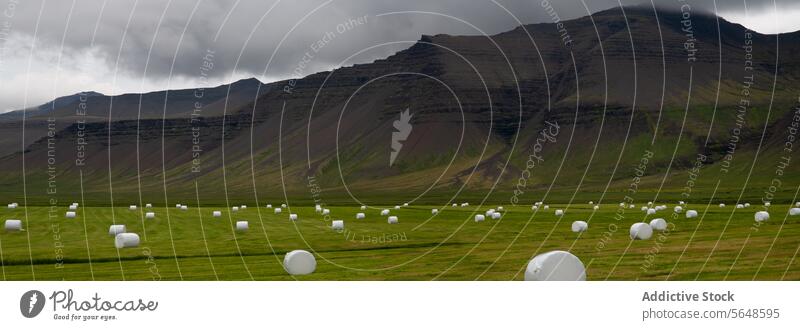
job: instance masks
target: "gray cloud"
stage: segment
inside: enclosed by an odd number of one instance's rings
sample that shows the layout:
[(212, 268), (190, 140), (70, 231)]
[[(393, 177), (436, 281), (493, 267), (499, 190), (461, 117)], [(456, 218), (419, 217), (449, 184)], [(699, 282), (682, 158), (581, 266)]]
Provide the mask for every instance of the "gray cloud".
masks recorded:
[[(382, 13), (412, 11), (437, 13), (463, 19), (486, 33), (493, 34), (514, 28), (518, 24), (500, 5), (504, 7), (524, 23), (547, 22), (549, 18), (537, 0), (464, 1), (460, 0), (409, 0), (401, 1), (379, 0), (319, 1), (305, 0), (264, 1), (252, 0), (195, 0), (152, 1), (114, 0), (59, 1), (26, 0), (15, 5), (13, 17), (5, 19), (11, 23), (10, 36), (1, 40), (6, 51), (0, 54), (2, 74), (7, 77), (0, 96), (0, 110), (21, 105), (18, 94), (20, 80), (25, 82), (26, 105), (41, 103), (57, 95), (84, 89), (113, 90), (118, 92), (191, 86), (197, 82), (203, 57), (209, 50), (214, 52), (214, 67), (208, 79), (212, 82), (226, 82), (240, 77), (256, 76), (266, 80), (282, 79), (329, 69), (360, 50), (384, 42), (417, 40), (421, 34), (481, 34), (478, 30), (455, 19), (424, 13), (408, 13), (376, 17)], [(579, 0), (549, 0), (563, 19), (581, 17), (593, 12), (621, 5), (617, 0), (585, 0), (586, 6)], [(328, 31), (336, 31), (337, 25), (366, 15), (369, 23), (339, 34), (316, 54), (304, 70), (297, 70), (303, 54)], [(376, 49), (344, 63), (366, 62), (389, 55), (409, 45), (394, 45)], [(739, 12), (745, 9), (745, 1), (718, 1), (716, 7), (717, 12)], [(774, 5), (772, 0), (748, 1), (746, 5), (749, 13), (770, 10)], [(678, 1), (626, 0), (623, 5), (652, 5), (675, 7)], [(696, 8), (713, 12), (715, 7), (713, 0), (686, 1)], [(778, 8), (798, 7), (796, 0), (775, 0)], [(54, 68), (63, 73), (55, 83), (46, 71)], [(31, 86), (54, 86), (50, 92), (32, 91)], [(5, 0), (0, 5), (13, 4), (15, 0)], [(76, 74), (84, 78), (70, 81)]]

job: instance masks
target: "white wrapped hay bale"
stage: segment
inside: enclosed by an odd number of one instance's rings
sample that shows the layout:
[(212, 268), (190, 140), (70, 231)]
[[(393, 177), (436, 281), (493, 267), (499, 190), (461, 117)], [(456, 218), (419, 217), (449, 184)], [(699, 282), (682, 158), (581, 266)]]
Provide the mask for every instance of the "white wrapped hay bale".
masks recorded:
[(641, 211), (646, 212), (648, 209), (648, 207), (646, 206), (642, 206), (641, 209)]
[(385, 216), (389, 215), (390, 211), (389, 209), (383, 209), (380, 214), (382, 215), (380, 216)]
[(667, 227), (667, 222), (662, 218), (657, 218), (650, 221), (650, 227), (655, 231), (665, 231)]
[(344, 228), (344, 221), (342, 220), (333, 220), (331, 226), (332, 229), (335, 230), (343, 230)]
[(326, 208), (322, 210), (322, 215), (329, 215), (331, 211), (328, 209)]
[(771, 203), (769, 202), (765, 202), (764, 205), (766, 207), (770, 207), (771, 205)]
[(561, 209), (557, 209), (554, 214), (556, 215), (554, 216), (559, 216), (559, 217), (564, 215), (564, 211)]
[(481, 222), (485, 220), (485, 215), (480, 214), (476, 214), (474, 218), (475, 222)]
[(241, 204), (240, 209), (245, 210), (243, 209), (247, 209), (247, 205), (242, 205)]
[(795, 216), (800, 215), (800, 208), (791, 208), (789, 211), (789, 215), (791, 216)]
[(631, 226), (630, 231), (630, 236), (632, 240), (649, 240), (652, 236), (653, 230), (651, 226), (647, 223), (639, 222), (641, 223), (636, 223)]
[(684, 204), (685, 206), (685, 202), (683, 201), (679, 201), (679, 205), (683, 206)]
[(683, 207), (679, 206), (675, 206), (673, 210), (674, 210), (674, 213), (680, 213), (678, 214), (682, 213), (683, 209)]
[(761, 222), (769, 220), (769, 213), (765, 211), (760, 211), (756, 212), (754, 217), (756, 222)]
[(249, 229), (249, 225), (248, 221), (237, 221), (236, 224), (236, 231), (243, 232), (248, 231)]
[(130, 205), (129, 208), (129, 210), (133, 211), (137, 210), (137, 206), (135, 205)]
[(647, 203), (648, 206), (652, 206), (654, 203), (651, 201)]
[(625, 207), (625, 203), (623, 202), (622, 202), (618, 204), (620, 206), (618, 207), (623, 207), (624, 208)]
[(431, 214), (434, 215), (438, 214), (439, 210), (434, 208), (434, 209), (431, 210)]
[(462, 202), (461, 207), (468, 207), (469, 205), (469, 203), (467, 202), (463, 203)]
[(7, 205), (7, 208), (10, 209), (15, 209), (17, 208), (17, 204), (15, 203), (11, 203)]
[(649, 215), (653, 215), (656, 214), (656, 210), (652, 208), (648, 208), (646, 212), (648, 216)]
[(76, 216), (76, 212), (72, 211), (67, 211), (65, 216), (67, 217), (65, 218), (75, 218)]
[(629, 204), (629, 209), (634, 209), (635, 208), (635, 204), (631, 204), (630, 206)]
[(221, 217), (221, 211), (213, 211), (212, 214), (213, 217)]
[(494, 212), (493, 214), (492, 212), (491, 218), (495, 220), (500, 219), (502, 216), (503, 215), (499, 212)]
[(365, 219), (365, 213), (357, 213), (356, 215), (356, 219)]
[(796, 202), (795, 205), (796, 207), (800, 207), (800, 202)]
[(724, 208), (726, 205), (724, 203), (720, 203), (719, 206), (720, 208)]
[(574, 221), (571, 226), (571, 230), (576, 233), (583, 232), (587, 230), (588, 230), (588, 223), (584, 221)]
[(361, 209), (362, 211), (367, 209), (368, 208), (364, 205), (361, 205), (360, 207), (360, 211)]
[(750, 207), (752, 205), (749, 203), (745, 203), (744, 206), (746, 208)]
[(687, 218), (696, 218), (698, 216), (698, 212), (695, 210), (687, 210), (685, 216)]
[(146, 212), (145, 217), (147, 219), (154, 219), (155, 217), (155, 213), (153, 212)]
[(274, 208), (274, 214), (278, 214), (282, 213), (282, 209), (280, 208)]
[(497, 211), (501, 212), (504, 211), (504, 207), (502, 206), (498, 206), (497, 209)]
[(20, 220), (13, 219), (9, 219), (5, 221), (5, 231), (10, 232), (17, 232), (22, 230), (22, 221)]
[(283, 263), (284, 269), (291, 275), (305, 275), (313, 273), (316, 267), (316, 261), (314, 256), (310, 252), (303, 250), (295, 250), (286, 254)]
[(150, 203), (148, 203), (144, 206), (147, 208), (152, 208), (152, 204)]
[(298, 220), (298, 215), (296, 214), (291, 214), (290, 213), (289, 218), (291, 221), (295, 221)]
[(744, 205), (742, 204), (737, 204), (736, 207), (736, 209), (743, 209), (744, 207)]
[(281, 208), (285, 208), (288, 206), (285, 204), (281, 204)]
[(544, 210), (548, 210), (549, 209), (549, 205), (544, 205), (543, 208)]
[(593, 201), (589, 201), (588, 203), (589, 205), (593, 205), (595, 203)]
[(454, 204), (453, 202), (452, 207), (457, 207), (458, 206), (455, 202)]
[(598, 210), (599, 209), (599, 205), (594, 205), (593, 208), (594, 210)]
[(395, 206), (394, 207), (395, 211), (396, 210), (400, 209), (400, 207), (401, 206), (397, 205)]
[(188, 210), (188, 206), (184, 205), (181, 205), (180, 209), (183, 211), (187, 211)]
[(485, 216), (491, 216), (495, 211), (495, 209), (490, 209), (485, 212)]
[(404, 203), (403, 206), (403, 207), (407, 207), (410, 205), (408, 203)]
[(182, 204), (177, 204), (176, 203), (175, 208), (181, 208)]
[(266, 208), (272, 208), (272, 204), (268, 204), (267, 203)]
[(317, 204), (316, 206), (315, 204), (315, 211), (316, 213), (320, 213), (322, 212), (322, 208), (321, 205)]
[(586, 278), (586, 272), (583, 263), (574, 255), (565, 251), (551, 251), (537, 256), (532, 259), (527, 266), (524, 279), (527, 281), (584, 281)]
[(126, 226), (122, 224), (117, 224), (115, 225), (110, 225), (108, 233), (109, 233), (109, 236), (115, 237), (119, 234), (127, 232), (126, 231)]
[(78, 207), (75, 205), (70, 205), (68, 208), (68, 210), (73, 211), (77, 210)]
[(538, 206), (534, 205), (533, 207), (532, 205), (532, 210), (535, 211), (536, 211), (540, 208)]
[(239, 211), (239, 207), (234, 206), (234, 207), (231, 208), (231, 211), (234, 213)]
[(399, 221), (397, 216), (389, 216), (387, 222), (390, 224), (397, 224)]
[(656, 211), (660, 211), (668, 209), (666, 205), (658, 205), (660, 206), (656, 206), (655, 209)]
[(115, 247), (118, 249), (137, 247), (140, 241), (138, 234), (132, 233), (121, 233), (115, 236)]

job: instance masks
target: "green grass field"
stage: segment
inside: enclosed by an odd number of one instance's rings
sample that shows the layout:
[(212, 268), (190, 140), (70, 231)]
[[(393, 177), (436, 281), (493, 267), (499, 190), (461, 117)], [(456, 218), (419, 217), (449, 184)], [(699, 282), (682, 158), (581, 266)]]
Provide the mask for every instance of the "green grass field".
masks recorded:
[[(630, 224), (646, 219), (640, 208), (625, 209), (624, 219), (617, 220), (618, 205), (604, 205), (596, 212), (588, 204), (554, 205), (535, 214), (529, 206), (507, 207), (503, 219), (475, 223), (471, 215), (497, 205), (460, 207), (415, 205), (391, 212), (399, 217), (399, 224), (388, 225), (379, 208), (366, 209), (366, 219), (355, 220), (358, 207), (330, 207), (332, 219), (345, 219), (345, 232), (334, 232), (327, 221), (307, 205), (293, 207), (291, 212), (299, 214), (299, 222), (288, 221), (288, 209), (278, 216), (264, 206), (258, 209), (253, 205), (234, 214), (224, 207), (191, 207), (186, 212), (175, 208), (153, 207), (157, 219), (142, 220), (145, 210), (130, 211), (127, 207), (80, 207), (76, 219), (65, 219), (66, 207), (55, 208), (34, 207), (3, 210), (3, 219), (23, 219), (24, 232), (0, 232), (3, 280), (291, 280), (281, 265), (284, 253), (296, 249), (313, 250), (318, 262), (315, 274), (294, 278), (304, 280), (522, 280), (527, 261), (536, 254), (554, 250), (568, 250), (579, 257), (587, 267), (587, 280), (781, 280), (800, 280), (800, 261), (794, 259), (800, 246), (800, 216), (787, 217), (789, 205), (774, 205), (769, 209), (772, 219), (757, 226), (752, 217), (757, 207), (736, 210), (730, 205), (723, 209), (715, 205), (691, 205), (703, 219), (672, 219), (672, 206), (647, 219), (662, 217), (674, 224), (671, 230), (644, 241), (631, 241), (628, 234)], [(107, 231), (113, 220), (141, 236), (140, 247), (117, 250)], [(570, 231), (573, 220), (589, 221), (589, 231), (579, 235)], [(249, 231), (242, 233), (232, 230), (237, 220), (249, 220)], [(567, 211), (563, 218), (554, 217), (553, 211), (559, 208)], [(223, 210), (222, 218), (212, 218), (212, 210)], [(439, 208), (441, 212), (432, 218), (430, 208)]]

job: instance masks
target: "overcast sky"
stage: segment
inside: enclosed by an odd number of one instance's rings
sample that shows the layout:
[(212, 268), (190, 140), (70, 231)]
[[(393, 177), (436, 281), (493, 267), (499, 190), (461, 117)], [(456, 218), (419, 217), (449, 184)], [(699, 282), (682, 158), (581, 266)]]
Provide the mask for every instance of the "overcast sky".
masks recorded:
[[(39, 105), (59, 96), (92, 90), (108, 94), (194, 87), (202, 84), (215, 85), (254, 76), (266, 82), (304, 75), (348, 64), (369, 62), (407, 47), (422, 34), (493, 34), (511, 29), (521, 23), (546, 22), (550, 20), (539, 0), (394, 0), (349, 0), (343, 1), (301, 0), (215, 0), (198, 1), (180, 0), (167, 1), (131, 0), (0, 0), (0, 112)], [(755, 0), (740, 1), (686, 0), (697, 10), (709, 11), (763, 33), (776, 33), (800, 30), (800, 0)], [(618, 0), (571, 0), (549, 0), (562, 19), (571, 19), (620, 5)], [(313, 54), (314, 58), (303, 64), (303, 56), (328, 30), (336, 36)], [(679, 0), (623, 0), (622, 5), (645, 4), (676, 8)], [(208, 81), (201, 80), (203, 57), (213, 52), (213, 68), (208, 72)], [(344, 26), (344, 22), (365, 16), (367, 23)], [(388, 42), (402, 42), (374, 48), (351, 58), (361, 50)]]

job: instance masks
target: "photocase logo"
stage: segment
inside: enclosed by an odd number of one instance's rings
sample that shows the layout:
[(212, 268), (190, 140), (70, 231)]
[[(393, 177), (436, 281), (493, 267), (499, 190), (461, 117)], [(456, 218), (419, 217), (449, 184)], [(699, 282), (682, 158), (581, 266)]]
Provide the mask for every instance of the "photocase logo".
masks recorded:
[(37, 316), (43, 309), (45, 302), (45, 297), (43, 293), (37, 290), (30, 290), (22, 295), (20, 302), (20, 310), (23, 316), (27, 318), (32, 318)]
[(403, 146), (401, 142), (405, 141), (411, 133), (412, 127), (410, 121), (413, 115), (409, 113), (409, 109), (407, 109), (400, 113), (400, 119), (393, 122), (393, 126), (397, 131), (392, 132), (391, 151), (390, 155), (389, 166), (391, 167), (395, 161), (399, 153)]

